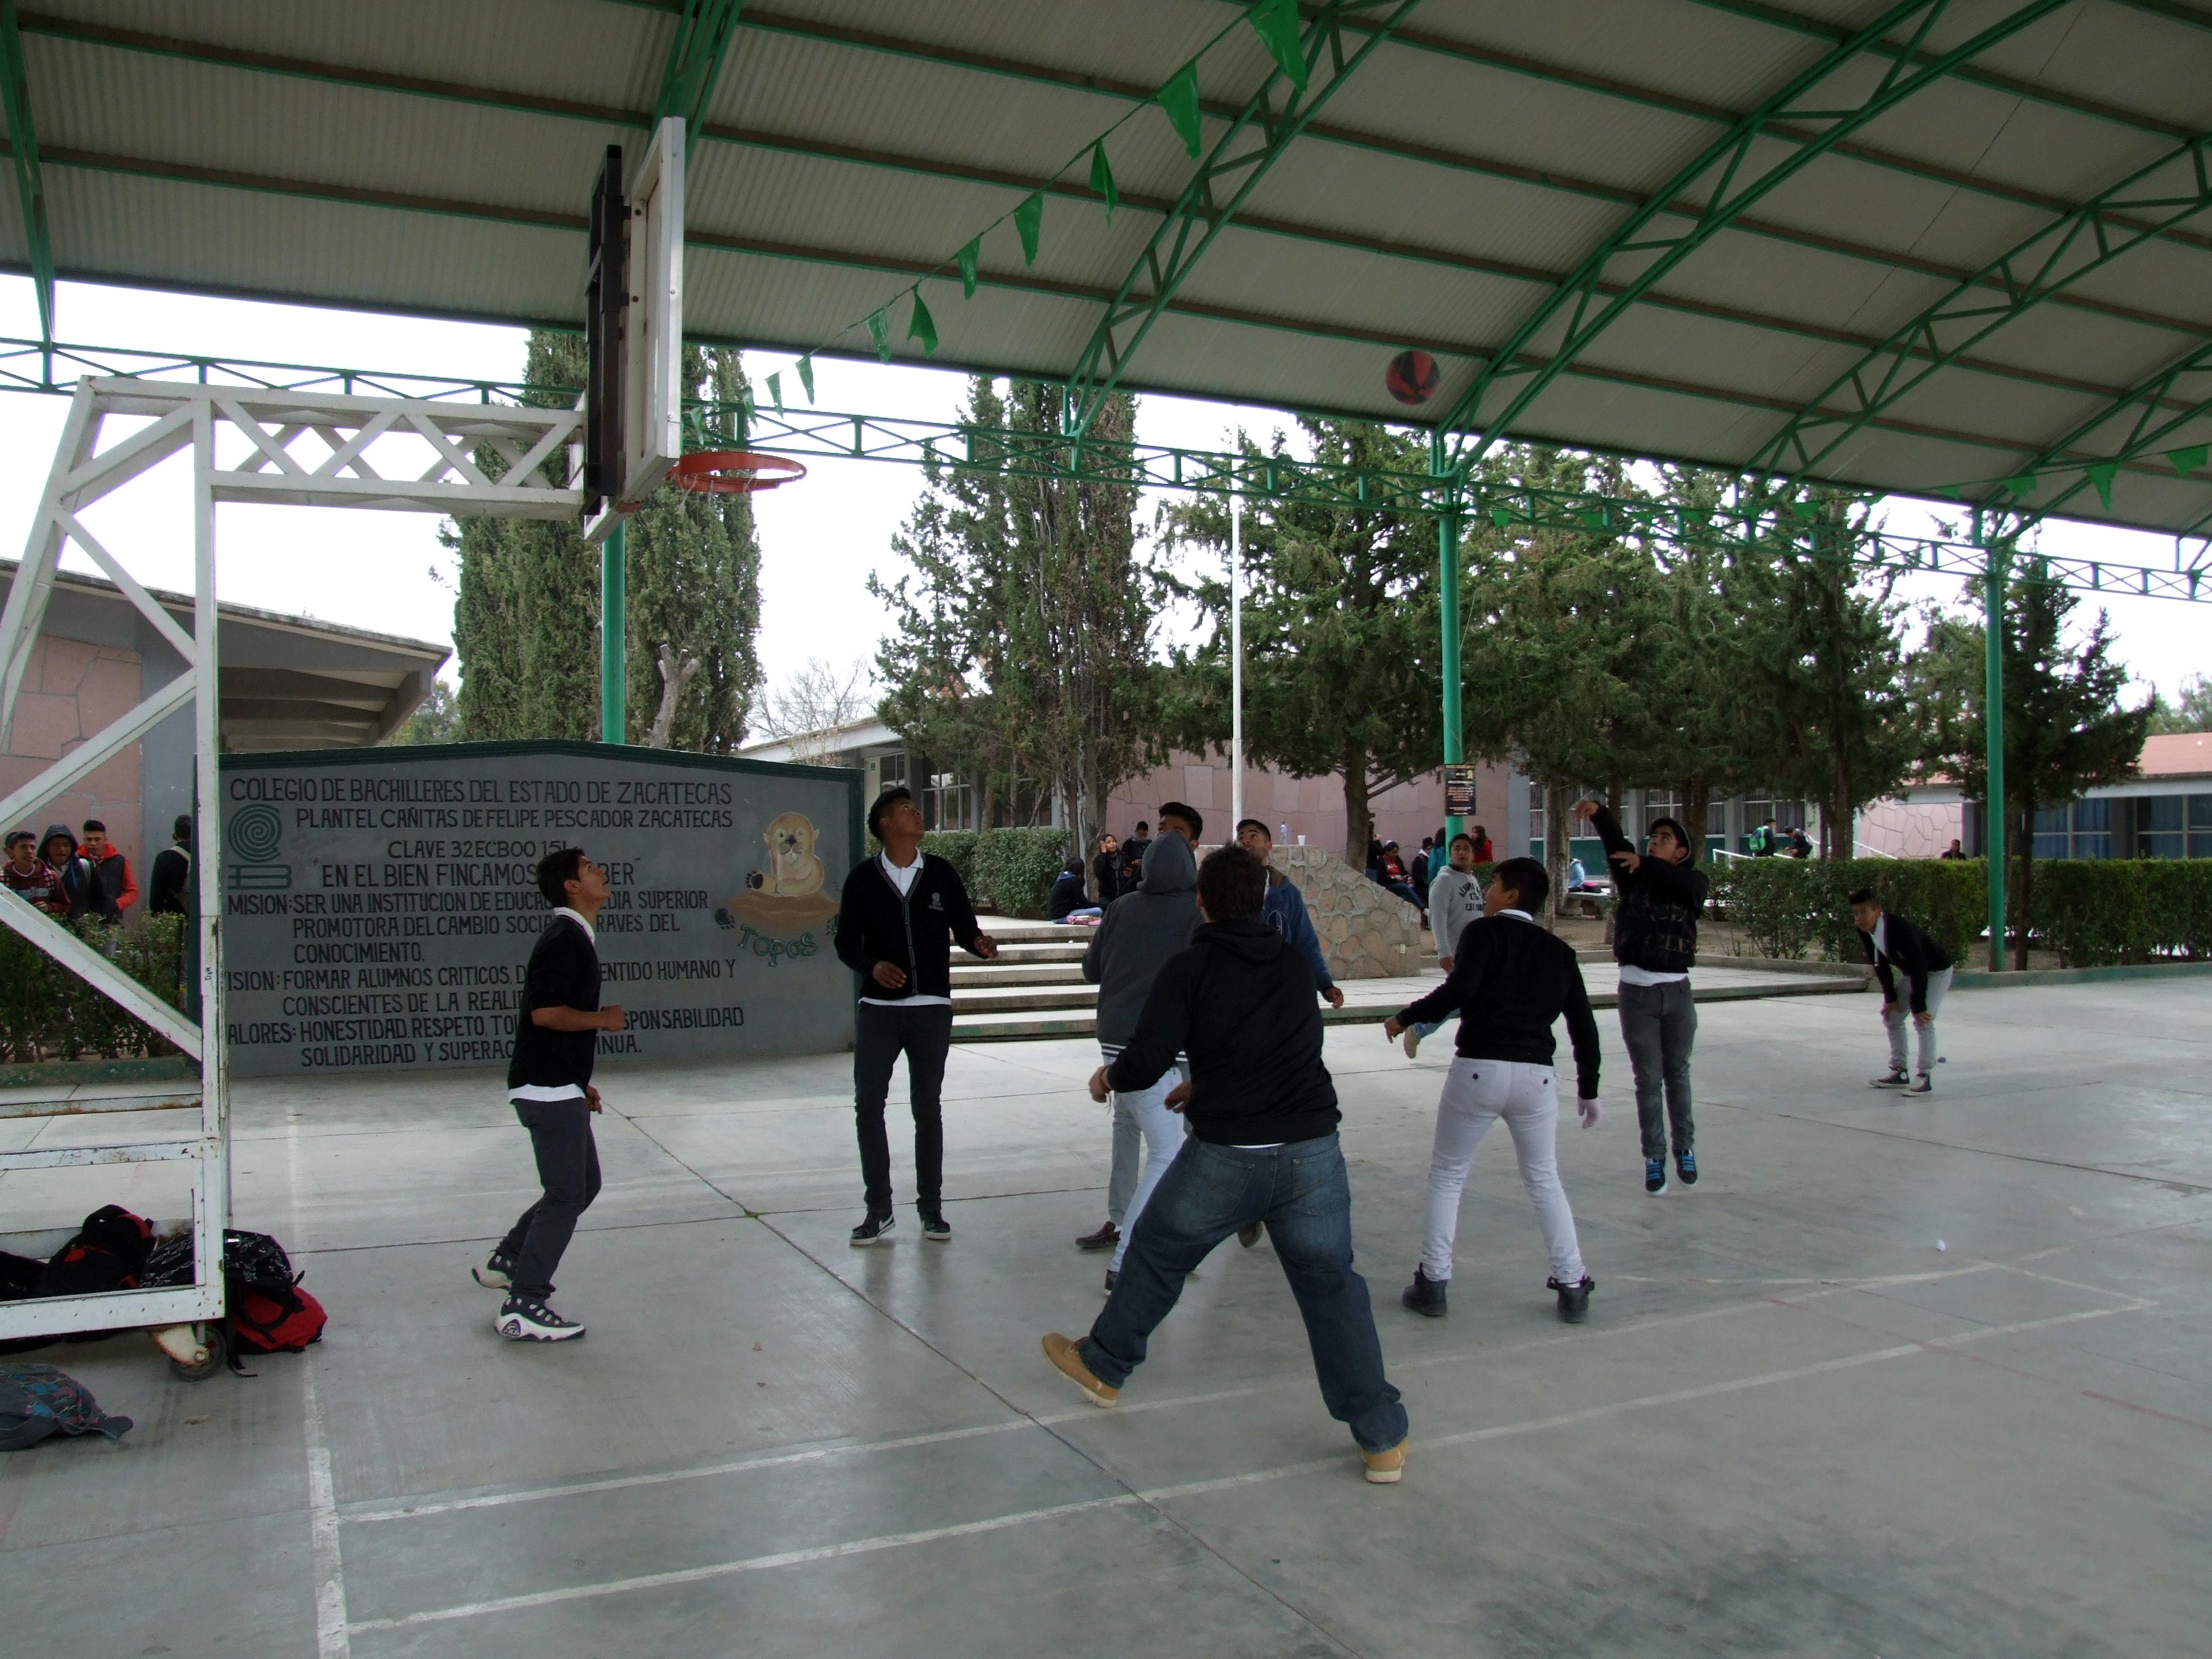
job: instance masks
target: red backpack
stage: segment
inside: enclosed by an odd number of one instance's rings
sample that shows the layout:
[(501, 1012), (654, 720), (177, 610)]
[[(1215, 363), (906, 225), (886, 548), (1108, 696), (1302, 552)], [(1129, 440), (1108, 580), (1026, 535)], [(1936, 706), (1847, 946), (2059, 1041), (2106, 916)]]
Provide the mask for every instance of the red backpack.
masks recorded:
[(281, 1245), (270, 1236), (233, 1231), (226, 1233), (224, 1256), (228, 1318), (235, 1339), (234, 1351), (298, 1352), (321, 1339), (328, 1316), (316, 1297), (297, 1287), (303, 1274), (295, 1273)]

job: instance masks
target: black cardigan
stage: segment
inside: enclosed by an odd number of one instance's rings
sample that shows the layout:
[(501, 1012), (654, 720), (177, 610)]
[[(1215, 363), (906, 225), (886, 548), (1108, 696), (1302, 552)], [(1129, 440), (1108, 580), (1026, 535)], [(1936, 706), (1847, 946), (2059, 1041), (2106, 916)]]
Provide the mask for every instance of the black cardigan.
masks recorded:
[(1905, 970), (1909, 982), (1910, 1010), (1915, 1013), (1925, 1012), (1928, 975), (1954, 967), (1954, 962), (1942, 945), (1917, 926), (1895, 912), (1884, 912), (1881, 922), (1886, 948), (1877, 954), (1873, 934), (1862, 932), (1862, 941), (1868, 960), (1873, 965), (1883, 989), (1886, 1004), (1897, 1000), (1893, 964)]
[(1456, 1012), (1461, 1018), (1455, 1052), (1461, 1056), (1549, 1066), (1554, 1060), (1553, 1024), (1565, 1014), (1577, 1064), (1578, 1092), (1583, 1100), (1598, 1097), (1600, 1057), (1598, 1033), (1573, 948), (1535, 923), (1516, 915), (1480, 917), (1466, 925), (1459, 939), (1453, 969), (1439, 987), (1396, 1014), (1401, 1026), (1438, 1022)]
[[(878, 858), (871, 856), (854, 866), (844, 882), (836, 935), (836, 949), (840, 959), (864, 979), (860, 997), (877, 1001), (896, 1001), (916, 996), (949, 997), (951, 943), (955, 939), (972, 952), (981, 931), (959, 875), (950, 861), (933, 854), (921, 854), (921, 868), (903, 902)], [(893, 991), (872, 978), (875, 965), (886, 960), (907, 971), (906, 983)]]

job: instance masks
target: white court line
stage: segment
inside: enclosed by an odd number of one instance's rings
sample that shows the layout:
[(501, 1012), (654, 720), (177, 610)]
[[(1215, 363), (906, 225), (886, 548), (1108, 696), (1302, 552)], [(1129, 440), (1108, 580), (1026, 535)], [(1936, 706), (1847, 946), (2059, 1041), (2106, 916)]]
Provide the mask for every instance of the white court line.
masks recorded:
[[(315, 1376), (315, 1358), (306, 1355), (301, 1367), (303, 1396), (303, 1423), (307, 1466), (308, 1519), (314, 1582), (318, 1659), (350, 1659), (349, 1632), (331, 1455)], [(287, 1125), (286, 1139), (290, 1228), (295, 1243), (301, 1235), (298, 1126), (295, 1119)]]
[[(463, 1498), (393, 1503), (341, 1514), (347, 1524), (377, 1522), (500, 1507), (577, 1495), (658, 1486), (1001, 1434), (1089, 1419), (1097, 1408), (1085, 1406), (1057, 1412), (1035, 1413), (995, 1424), (739, 1458), (696, 1468), (592, 1480)], [(1776, 1299), (1759, 1299), (1633, 1322), (1549, 1334), (1516, 1343), (1397, 1362), (1391, 1369), (1399, 1372), (1445, 1364), (1457, 1365), (1559, 1344), (1670, 1328), (1774, 1306)], [(1934, 1281), (2004, 1268), (2007, 1264), (1983, 1262), (1958, 1267), (1845, 1282), (1785, 1280), (1757, 1282), (1823, 1284), (1824, 1289), (1781, 1299), (1791, 1304), (1885, 1285)], [(1116, 1414), (1128, 1416), (1244, 1399), (1302, 1383), (1304, 1376), (1121, 1404)]]
[[(1032, 1510), (975, 1521), (526, 1594), (353, 1623), (354, 1632), (410, 1628), (686, 1583), (1032, 1526), (1066, 1516), (1143, 1504), (1147, 1506), (1348, 1467), (1346, 1456), (1338, 1455), (1218, 1479), (1185, 1483)], [(1911, 1342), (1803, 1366), (1601, 1405), (1548, 1417), (1468, 1431), (1420, 1442), (1423, 1449), (1431, 1450), (1534, 1433), (1658, 1407), (1710, 1398), (1933, 1352), (1964, 1343), (2155, 1306), (2140, 1301), (2131, 1306), (2084, 1311), (1963, 1334), (1958, 1337)]]

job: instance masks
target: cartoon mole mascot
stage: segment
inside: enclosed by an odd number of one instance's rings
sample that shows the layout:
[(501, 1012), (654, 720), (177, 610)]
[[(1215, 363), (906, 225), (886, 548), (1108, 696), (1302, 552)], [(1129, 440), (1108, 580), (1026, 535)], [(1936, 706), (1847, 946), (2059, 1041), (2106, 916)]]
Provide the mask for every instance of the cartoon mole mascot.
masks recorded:
[(838, 902), (823, 891), (826, 869), (815, 850), (818, 832), (806, 816), (786, 811), (771, 819), (762, 836), (768, 852), (766, 868), (755, 870), (746, 877), (746, 891), (730, 898), (716, 913), (716, 921), (727, 928), (741, 920), (763, 930), (803, 925), (836, 913)]

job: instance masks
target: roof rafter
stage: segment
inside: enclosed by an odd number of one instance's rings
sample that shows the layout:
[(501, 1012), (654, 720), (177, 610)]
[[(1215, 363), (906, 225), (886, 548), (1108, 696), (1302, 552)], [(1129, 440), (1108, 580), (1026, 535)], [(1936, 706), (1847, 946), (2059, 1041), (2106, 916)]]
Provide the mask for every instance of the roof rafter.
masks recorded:
[(741, 0), (683, 0), (671, 42), (653, 123), (672, 117), (684, 120), (687, 153), (697, 143), (701, 124), (739, 17)]
[(2147, 215), (2152, 224), (2174, 224), (2212, 209), (2212, 137), (2198, 135), (2018, 243), (1905, 322), (1828, 384), (1756, 452), (1747, 470), (1799, 477), (1824, 461), (1877, 414), (1896, 404), (1972, 348), (2058, 292), (2115, 261), (2156, 234), (2135, 215)]
[(0, 0), (0, 101), (3, 106), (43, 338), (51, 343), (55, 335), (55, 273), (40, 154), (33, 123), (15, 0)]
[[(1419, 5), (1422, 0), (1325, 0), (1304, 27), (1301, 43), (1307, 74), (1299, 81), (1276, 66), (1204, 159), (1126, 276), (1077, 361), (1067, 384), (1066, 425), (1071, 436), (1080, 437), (1179, 289), (1280, 156), (1294, 143), (1316, 114)], [(1388, 8), (1389, 15), (1371, 23), (1364, 41), (1346, 55), (1340, 27), (1347, 18)], [(1138, 294), (1139, 278), (1146, 280), (1146, 292)]]
[[(2058, 465), (2078, 465), (2079, 447), (2105, 426), (2133, 412), (2135, 418), (2123, 442), (2109, 454), (2103, 465), (2124, 465), (2164, 447), (2191, 422), (2212, 416), (2212, 339), (2206, 339), (2179, 360), (2160, 370), (2075, 425), (2035, 455), (2014, 476), (2030, 475)], [(2051, 515), (2095, 483), (2087, 472), (2049, 501), (2037, 505), (2036, 516)], [(2173, 413), (2172, 404), (2179, 395), (2186, 406)]]
[[(1735, 216), (1859, 128), (1945, 76), (1951, 66), (1966, 62), (2073, 0), (2030, 0), (1933, 61), (1910, 70), (1895, 60), (1857, 103), (1831, 108), (1801, 106), (1842, 70), (1868, 56), (1869, 47), (1910, 21), (1915, 47), (1948, 9), (1951, 0), (1905, 0), (1802, 71), (1741, 120), (1604, 240), (1515, 331), (1438, 424), (1445, 429), (1482, 428), (1455, 445), (1455, 463), (1463, 464), (1486, 452), (1556, 377), (1626, 311), (1634, 298), (1674, 270)], [(1820, 137), (1780, 155), (1761, 154), (1759, 141), (1772, 124), (1826, 123)], [(1686, 230), (1673, 234), (1658, 227), (1663, 206), (1701, 188), (1707, 193), (1705, 214)], [(1564, 337), (1540, 366), (1524, 362), (1522, 354), (1564, 316)], [(1493, 388), (1519, 383), (1495, 412), (1482, 408)], [(1600, 305), (1599, 285), (1620, 281), (1621, 291)]]

